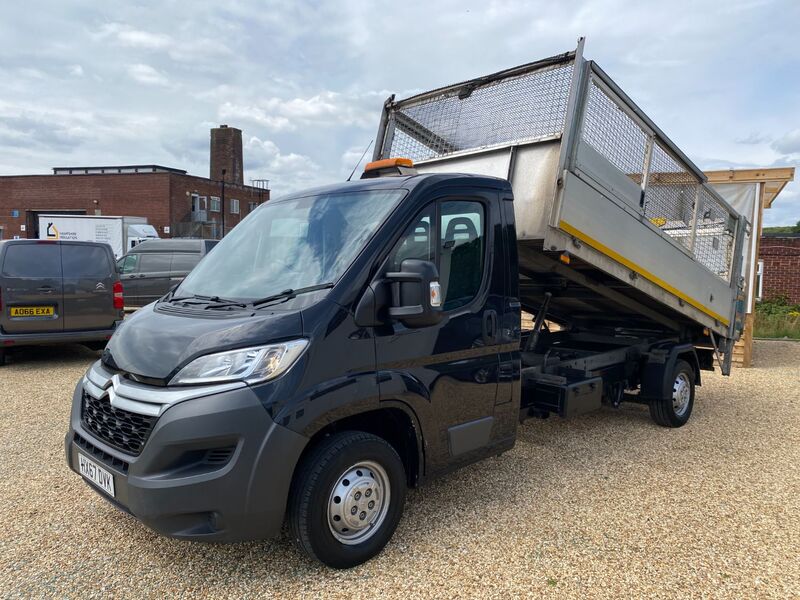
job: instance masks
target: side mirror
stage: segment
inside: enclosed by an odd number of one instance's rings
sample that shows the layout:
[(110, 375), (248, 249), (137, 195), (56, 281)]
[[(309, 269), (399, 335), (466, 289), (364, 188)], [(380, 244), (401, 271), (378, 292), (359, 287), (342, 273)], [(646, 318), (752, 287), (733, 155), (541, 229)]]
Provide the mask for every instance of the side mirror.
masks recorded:
[(388, 312), (389, 317), (399, 321), (410, 328), (426, 327), (439, 323), (442, 317), (442, 302), (438, 271), (433, 262), (415, 259), (407, 259), (401, 262), (401, 271), (385, 273), (391, 285), (391, 302)]
[(377, 280), (370, 284), (356, 306), (355, 313), (355, 323), (362, 327), (373, 327), (386, 324), (389, 319), (400, 321), (408, 328), (417, 328), (437, 324), (442, 318), (441, 293), (437, 268), (432, 262), (415, 259), (407, 259), (402, 262), (400, 271), (386, 273), (384, 279)]

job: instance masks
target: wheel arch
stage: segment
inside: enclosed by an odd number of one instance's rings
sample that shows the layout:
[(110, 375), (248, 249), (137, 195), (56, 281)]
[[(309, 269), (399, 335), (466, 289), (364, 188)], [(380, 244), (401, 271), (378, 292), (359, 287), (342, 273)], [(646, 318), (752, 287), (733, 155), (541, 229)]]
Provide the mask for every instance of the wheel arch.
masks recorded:
[(700, 363), (696, 350), (693, 345), (688, 343), (655, 347), (648, 352), (647, 359), (642, 369), (641, 380), (641, 396), (646, 399), (662, 399), (668, 397), (672, 394), (672, 385), (671, 376), (677, 360), (684, 360), (693, 368), (696, 386), (701, 386)]
[(317, 444), (328, 435), (343, 431), (361, 431), (375, 435), (387, 441), (399, 455), (406, 471), (406, 478), (409, 487), (418, 487), (424, 475), (424, 447), (421, 429), (416, 415), (412, 409), (403, 402), (390, 400), (381, 402), (377, 408), (357, 412), (337, 419), (318, 428), (312, 435), (297, 464), (299, 465)]

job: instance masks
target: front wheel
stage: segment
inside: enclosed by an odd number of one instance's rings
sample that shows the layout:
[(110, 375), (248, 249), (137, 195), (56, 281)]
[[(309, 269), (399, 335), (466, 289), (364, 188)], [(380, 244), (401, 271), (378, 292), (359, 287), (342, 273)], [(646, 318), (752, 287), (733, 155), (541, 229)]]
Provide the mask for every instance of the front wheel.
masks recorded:
[(658, 424), (665, 427), (675, 428), (683, 426), (689, 419), (692, 411), (695, 394), (695, 373), (691, 365), (683, 360), (677, 360), (671, 376), (672, 386), (672, 392), (669, 397), (650, 401), (650, 417)]
[(329, 566), (340, 569), (353, 567), (368, 560), (380, 552), (392, 536), (401, 517), (405, 500), (406, 480), (403, 464), (395, 449), (382, 438), (363, 432), (350, 431), (334, 434), (324, 439), (301, 463), (292, 485), (289, 509), (289, 524), (293, 540), (299, 549), (309, 556)]

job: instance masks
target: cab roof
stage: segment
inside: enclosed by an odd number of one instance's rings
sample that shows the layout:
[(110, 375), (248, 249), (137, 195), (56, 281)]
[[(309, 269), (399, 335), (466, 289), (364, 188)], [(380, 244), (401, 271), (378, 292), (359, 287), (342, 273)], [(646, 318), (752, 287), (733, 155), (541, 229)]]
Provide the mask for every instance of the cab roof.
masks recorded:
[(511, 185), (507, 180), (489, 176), (454, 173), (429, 173), (404, 176), (387, 176), (342, 182), (305, 190), (271, 200), (269, 204), (308, 196), (363, 191), (397, 189), (405, 189), (409, 191), (418, 191), (438, 187), (451, 187), (464, 186), (488, 188), (511, 192)]

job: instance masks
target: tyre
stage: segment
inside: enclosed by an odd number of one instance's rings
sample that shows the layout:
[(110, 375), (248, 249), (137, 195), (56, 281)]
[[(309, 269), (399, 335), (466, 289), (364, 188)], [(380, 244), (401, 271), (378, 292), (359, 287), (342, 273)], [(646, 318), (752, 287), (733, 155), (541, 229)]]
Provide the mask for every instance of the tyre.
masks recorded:
[(381, 438), (364, 432), (348, 431), (334, 434), (322, 440), (303, 460), (299, 466), (290, 491), (288, 517), (291, 535), (296, 546), (307, 555), (333, 568), (342, 569), (354, 567), (377, 555), (390, 540), (402, 515), (406, 490), (406, 476), (402, 461), (393, 447)]
[(672, 428), (681, 427), (688, 421), (692, 411), (695, 394), (695, 373), (691, 365), (683, 360), (677, 360), (671, 376), (672, 386), (672, 394), (667, 399), (654, 400), (650, 401), (650, 413), (653, 420), (659, 425)]
[(4, 365), (6, 361), (6, 352), (4, 349), (0, 348), (0, 366)]

